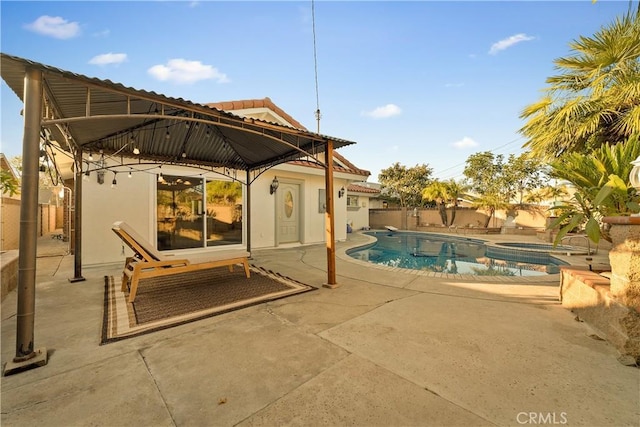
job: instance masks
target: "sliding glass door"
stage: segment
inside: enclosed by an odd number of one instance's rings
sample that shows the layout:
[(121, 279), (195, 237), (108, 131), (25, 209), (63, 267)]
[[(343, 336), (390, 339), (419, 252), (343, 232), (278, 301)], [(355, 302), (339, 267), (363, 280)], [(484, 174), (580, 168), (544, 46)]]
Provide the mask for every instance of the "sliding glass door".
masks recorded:
[(194, 248), (242, 243), (242, 185), (237, 182), (214, 180), (205, 180), (200, 178), (164, 175), (157, 181), (157, 244), (159, 250), (170, 250)]

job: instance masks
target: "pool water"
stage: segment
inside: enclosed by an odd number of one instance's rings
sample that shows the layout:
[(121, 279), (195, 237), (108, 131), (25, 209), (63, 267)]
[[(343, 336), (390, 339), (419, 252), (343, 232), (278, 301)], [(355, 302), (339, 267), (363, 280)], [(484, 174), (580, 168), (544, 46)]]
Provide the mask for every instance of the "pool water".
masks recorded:
[(487, 254), (487, 246), (483, 240), (456, 237), (429, 233), (375, 231), (364, 233), (376, 237), (376, 243), (347, 251), (348, 255), (359, 260), (392, 267), (451, 274), (498, 276), (532, 276), (558, 273), (560, 265), (566, 265), (566, 263), (548, 254), (534, 253), (511, 250), (505, 254)]

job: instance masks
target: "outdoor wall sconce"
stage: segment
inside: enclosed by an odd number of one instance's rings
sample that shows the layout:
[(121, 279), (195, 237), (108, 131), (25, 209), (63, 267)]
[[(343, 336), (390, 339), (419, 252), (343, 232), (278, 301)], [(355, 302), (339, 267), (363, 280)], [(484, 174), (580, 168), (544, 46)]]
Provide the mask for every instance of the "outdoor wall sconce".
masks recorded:
[(343, 187), (339, 190), (338, 195), (338, 197), (341, 198), (344, 196), (345, 192), (345, 188)]
[(279, 186), (279, 182), (276, 176), (274, 178), (270, 185), (270, 193), (271, 195), (274, 194)]

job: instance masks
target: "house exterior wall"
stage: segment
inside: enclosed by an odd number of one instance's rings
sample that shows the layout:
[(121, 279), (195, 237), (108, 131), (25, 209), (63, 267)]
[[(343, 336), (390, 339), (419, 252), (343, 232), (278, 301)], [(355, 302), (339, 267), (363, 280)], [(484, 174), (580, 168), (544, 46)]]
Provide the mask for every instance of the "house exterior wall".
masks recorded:
[(97, 172), (92, 172), (87, 181), (82, 182), (82, 259), (84, 265), (90, 265), (120, 262), (124, 260), (124, 253), (128, 256), (132, 253), (126, 248), (123, 254), (123, 243), (111, 230), (112, 224), (117, 221), (124, 220), (137, 230), (139, 234), (150, 241), (154, 242), (155, 208), (154, 188), (156, 180), (155, 173), (133, 173), (131, 179), (125, 174), (118, 175), (116, 188), (111, 188), (113, 173), (109, 172), (105, 174), (105, 184), (97, 184)]
[(351, 206), (347, 207), (347, 221), (351, 226), (353, 230), (360, 230), (365, 229), (369, 227), (369, 204), (370, 200), (368, 195), (359, 194), (355, 193), (358, 197), (358, 206), (356, 207)]
[[(265, 248), (277, 246), (276, 237), (276, 195), (270, 195), (269, 188), (274, 176), (281, 182), (301, 183), (300, 199), (301, 203), (301, 229), (302, 233), (300, 237), (302, 244), (311, 244), (325, 242), (325, 213), (319, 211), (319, 190), (325, 188), (324, 175), (324, 170), (315, 170), (307, 171), (305, 167), (284, 164), (273, 168), (262, 175), (251, 185), (251, 193), (252, 197), (251, 206), (252, 212), (251, 217), (252, 227), (251, 244), (252, 248)], [(345, 240), (347, 216), (346, 207), (346, 198), (338, 198), (337, 193), (339, 188), (346, 185), (346, 180), (339, 177), (334, 177), (334, 218), (336, 240)]]
[[(160, 169), (133, 173), (129, 179), (126, 172), (117, 174), (117, 187), (112, 189), (111, 182), (114, 176), (112, 172), (106, 172), (104, 184), (97, 184), (96, 172), (91, 173), (88, 181), (83, 181), (82, 208), (82, 263), (87, 266), (121, 262), (132, 253), (122, 242), (111, 230), (112, 223), (121, 220), (126, 221), (150, 242), (156, 242), (156, 174), (160, 171), (165, 175), (204, 176), (214, 179), (220, 179), (220, 175), (203, 173), (201, 170), (165, 165)], [(301, 244), (325, 243), (325, 214), (318, 211), (319, 190), (324, 188), (324, 170), (285, 164), (266, 171), (251, 184), (251, 249), (276, 247), (276, 197), (269, 192), (270, 184), (276, 175), (281, 182), (300, 183), (300, 201), (301, 205), (300, 236)], [(337, 240), (346, 240), (346, 198), (337, 198), (337, 189), (347, 185), (346, 177), (334, 177), (335, 228)], [(182, 251), (190, 253), (221, 250), (215, 247)], [(246, 202), (243, 202), (244, 228), (246, 234)], [(244, 182), (245, 172), (239, 172), (237, 178)], [(167, 253), (180, 253), (181, 251), (167, 251)], [(244, 188), (243, 197), (247, 194)]]

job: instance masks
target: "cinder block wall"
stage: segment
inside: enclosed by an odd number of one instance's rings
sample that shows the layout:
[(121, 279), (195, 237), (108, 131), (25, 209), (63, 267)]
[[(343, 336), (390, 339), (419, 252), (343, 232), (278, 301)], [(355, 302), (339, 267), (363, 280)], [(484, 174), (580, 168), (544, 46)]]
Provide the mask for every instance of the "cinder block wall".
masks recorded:
[(3, 251), (15, 249), (18, 249), (19, 245), (20, 208), (20, 200), (6, 197), (2, 197), (0, 215), (0, 250)]

